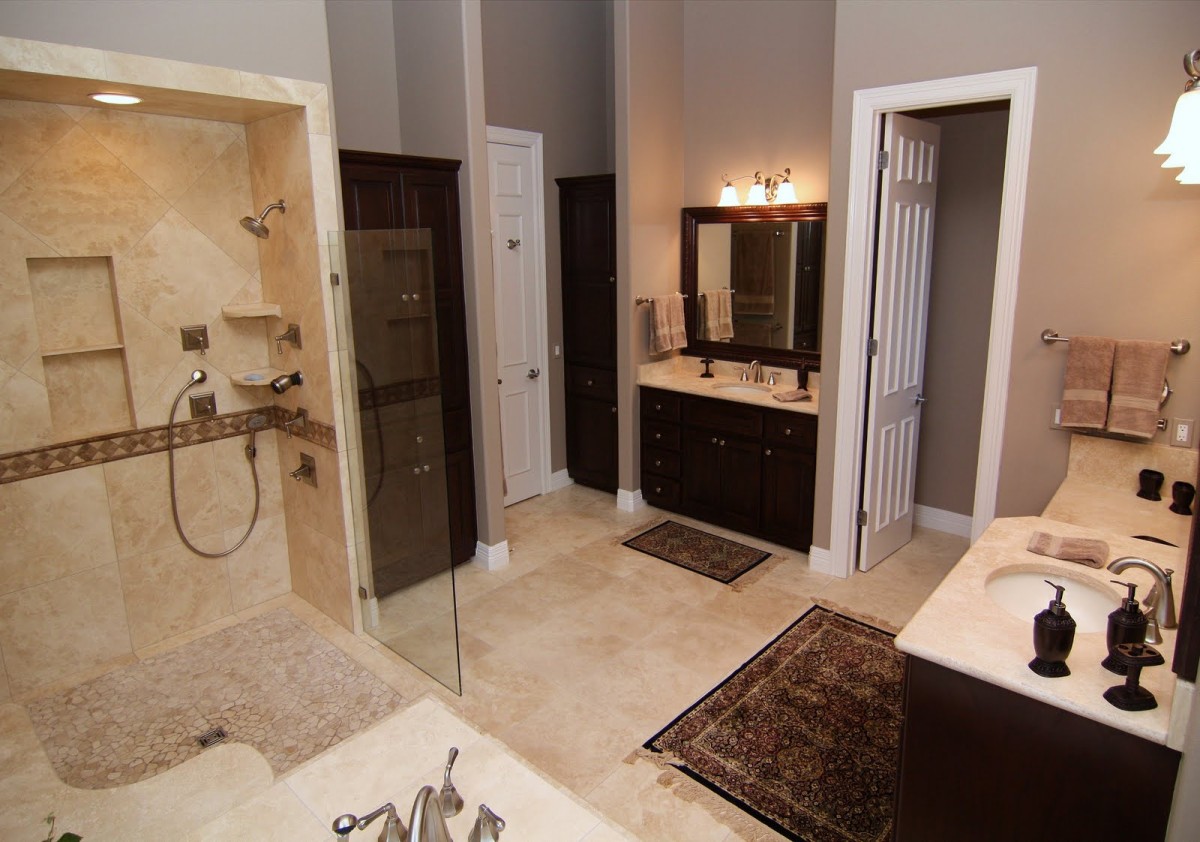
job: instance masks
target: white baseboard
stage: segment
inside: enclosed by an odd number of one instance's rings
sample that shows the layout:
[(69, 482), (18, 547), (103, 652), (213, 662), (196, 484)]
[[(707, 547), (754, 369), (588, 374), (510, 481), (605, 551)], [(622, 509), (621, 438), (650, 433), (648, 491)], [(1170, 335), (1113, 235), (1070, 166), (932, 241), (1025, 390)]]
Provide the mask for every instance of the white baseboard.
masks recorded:
[(574, 484), (574, 480), (569, 475), (568, 470), (564, 469), (559, 471), (553, 472), (550, 476), (550, 484), (547, 493), (559, 490)]
[(832, 559), (832, 555), (829, 549), (821, 548), (814, 545), (810, 547), (808, 555), (810, 570), (829, 575), (835, 575)]
[(627, 512), (634, 512), (645, 507), (646, 503), (642, 496), (641, 490), (629, 491), (622, 489), (618, 489), (617, 494), (617, 508), (622, 511)]
[(495, 545), (486, 545), (478, 541), (474, 558), (474, 563), (486, 570), (493, 571), (505, 568), (509, 565), (509, 547), (506, 539)]
[(972, 518), (973, 517), (917, 504), (914, 508), (914, 525), (967, 538), (971, 538)]

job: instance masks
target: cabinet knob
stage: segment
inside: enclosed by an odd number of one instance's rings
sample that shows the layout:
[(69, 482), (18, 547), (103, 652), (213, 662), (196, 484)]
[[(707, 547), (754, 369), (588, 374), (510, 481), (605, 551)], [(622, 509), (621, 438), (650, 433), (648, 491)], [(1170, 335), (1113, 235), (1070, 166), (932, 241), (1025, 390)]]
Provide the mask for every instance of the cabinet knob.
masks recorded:
[(660, 404), (655, 404), (655, 411), (661, 411), (662, 409), (662, 405)]
[(656, 494), (661, 494), (662, 490), (661, 486), (656, 486), (655, 491)]
[(594, 380), (590, 379), (586, 381), (586, 386), (590, 387), (594, 385)]
[(725, 440), (721, 439), (719, 443), (722, 448), (726, 444)]
[(615, 276), (610, 276), (609, 279), (609, 283), (615, 283)]
[(612, 407), (611, 408), (611, 413), (615, 414), (617, 412), (617, 408), (618, 407), (614, 406)]
[(662, 465), (662, 460), (660, 459), (656, 459), (654, 463), (656, 467), (661, 467)]
[(785, 434), (786, 436), (790, 436), (792, 434), (792, 430), (789, 426), (789, 428), (785, 428)]
[(711, 440), (712, 445), (713, 444), (717, 444), (718, 443), (718, 439), (715, 437), (714, 436)]
[(765, 455), (769, 457), (770, 456), (772, 455), (772, 450), (770, 449), (766, 449), (765, 451)]
[(661, 440), (663, 434), (659, 433), (655, 433), (655, 439), (657, 440)]

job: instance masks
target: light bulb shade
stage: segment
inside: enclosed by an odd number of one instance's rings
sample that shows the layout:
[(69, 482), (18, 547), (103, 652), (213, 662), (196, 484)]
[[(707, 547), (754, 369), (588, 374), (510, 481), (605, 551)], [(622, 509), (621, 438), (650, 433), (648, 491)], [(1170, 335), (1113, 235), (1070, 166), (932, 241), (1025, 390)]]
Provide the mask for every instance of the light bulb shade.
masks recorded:
[(760, 181), (754, 184), (750, 189), (746, 202), (747, 205), (767, 205), (767, 201), (765, 187), (763, 183)]
[(721, 192), (720, 200), (717, 206), (721, 207), (738, 206), (739, 200), (736, 189), (732, 184), (727, 182)]
[(1164, 167), (1186, 166), (1190, 161), (1200, 157), (1200, 88), (1183, 93), (1178, 99), (1174, 111), (1168, 135), (1153, 154), (1170, 156)]
[(784, 181), (778, 185), (777, 193), (775, 200), (775, 204), (795, 204), (799, 201), (793, 184), (789, 181)]

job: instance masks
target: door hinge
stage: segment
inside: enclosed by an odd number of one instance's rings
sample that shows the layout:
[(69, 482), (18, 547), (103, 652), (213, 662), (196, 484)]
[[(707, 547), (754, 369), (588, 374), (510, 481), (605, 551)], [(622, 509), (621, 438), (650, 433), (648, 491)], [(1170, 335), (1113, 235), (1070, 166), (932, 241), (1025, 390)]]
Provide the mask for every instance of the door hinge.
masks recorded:
[(331, 272), (329, 277), (331, 285), (336, 286), (340, 286), (340, 279), (339, 274), (335, 272)]
[(874, 338), (868, 339), (867, 348), (867, 356), (874, 356), (878, 355), (879, 347), (878, 339)]
[(866, 510), (859, 509), (856, 515), (856, 524), (859, 526), (867, 526), (867, 514)]
[(889, 165), (889, 160), (890, 156), (889, 152), (885, 150), (881, 150), (878, 154), (877, 163), (877, 169), (880, 171), (886, 170)]
[(358, 594), (361, 599), (366, 600), (370, 597), (366, 588), (360, 585), (358, 588)]

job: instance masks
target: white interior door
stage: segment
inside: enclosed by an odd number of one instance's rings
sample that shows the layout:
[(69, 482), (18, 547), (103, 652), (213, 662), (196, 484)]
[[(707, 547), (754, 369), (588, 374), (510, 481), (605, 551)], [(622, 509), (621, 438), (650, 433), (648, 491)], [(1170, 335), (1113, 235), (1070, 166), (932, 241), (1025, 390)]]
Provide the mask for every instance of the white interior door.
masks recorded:
[(880, 190), (873, 334), (878, 350), (870, 366), (864, 464), (863, 508), (866, 512), (860, 535), (859, 568), (867, 570), (912, 540), (916, 470), (928, 305), (940, 130), (939, 126), (890, 112), (884, 120), (884, 149), (887, 159)]
[(544, 284), (538, 275), (542, 264), (538, 257), (543, 247), (538, 195), (541, 185), (535, 171), (535, 149), (529, 146), (489, 141), (488, 146), (492, 241), (502, 445), (505, 481), (505, 506), (545, 492), (547, 425), (545, 407), (548, 403), (544, 337)]

